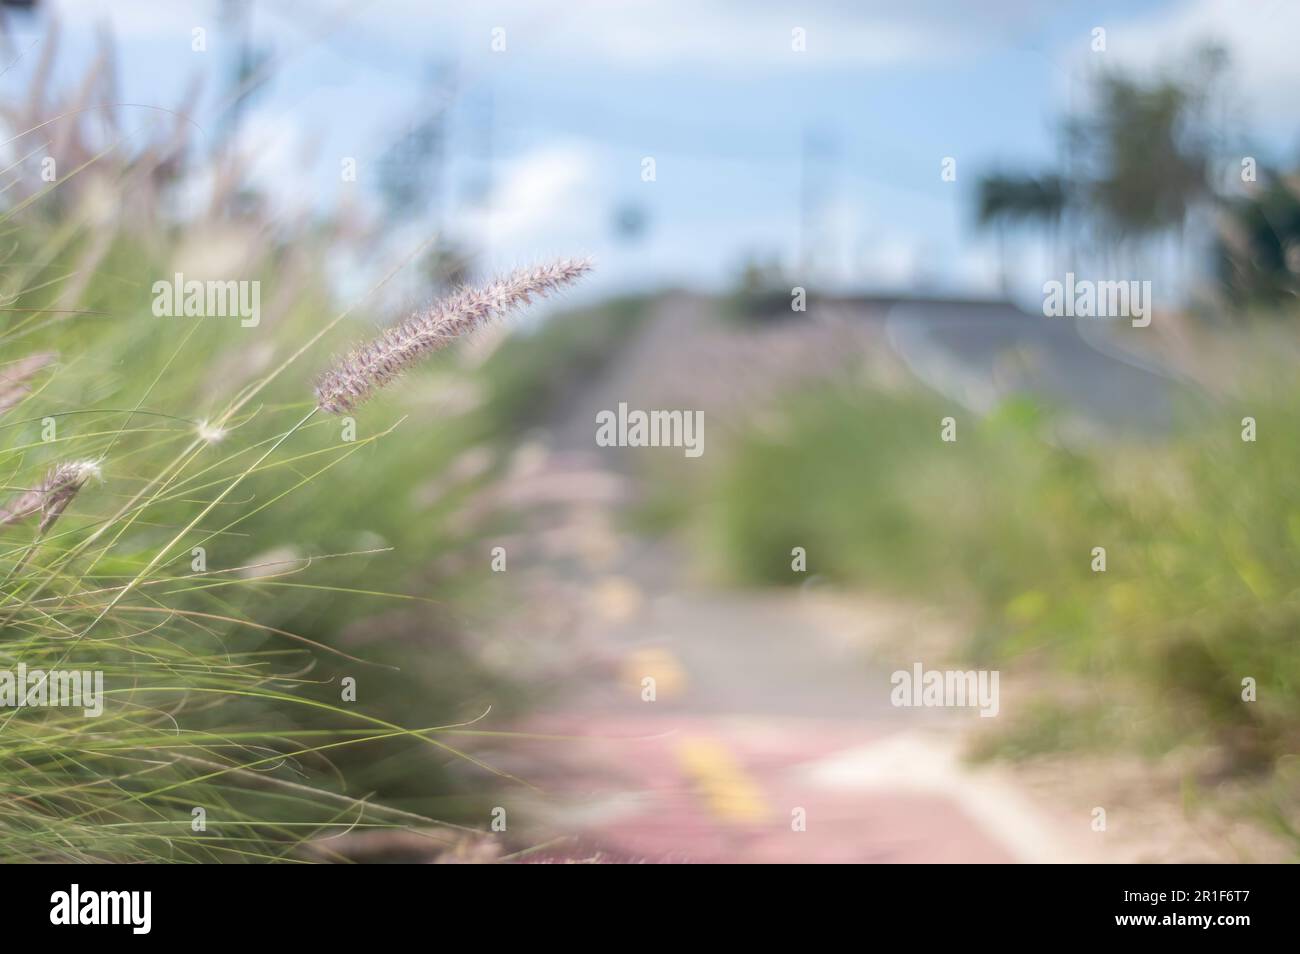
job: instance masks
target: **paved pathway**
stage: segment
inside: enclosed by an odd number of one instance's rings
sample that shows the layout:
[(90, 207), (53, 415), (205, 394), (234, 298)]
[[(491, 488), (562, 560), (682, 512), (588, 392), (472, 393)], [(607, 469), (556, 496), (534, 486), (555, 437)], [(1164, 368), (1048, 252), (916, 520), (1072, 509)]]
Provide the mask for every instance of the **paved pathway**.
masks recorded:
[[(538, 785), (543, 794), (511, 794), (512, 816), (529, 818), (528, 840), (543, 846), (529, 860), (805, 862), (980, 862), (1080, 860), (1079, 845), (1042, 819), (1005, 776), (964, 766), (958, 740), (972, 713), (892, 708), (888, 673), (910, 665), (913, 657), (869, 664), (871, 641), (916, 621), (909, 609), (890, 605), (860, 614), (830, 611), (817, 592), (718, 593), (687, 586), (679, 553), (620, 533), (608, 502), (584, 503), (580, 495), (569, 501), (573, 525), (605, 535), (600, 561), (565, 569), (577, 592), (600, 595), (583, 617), (608, 664), (516, 728), (533, 736), (496, 753), (493, 761)], [(664, 321), (653, 322), (603, 379), (593, 382), (551, 434), (551, 468), (590, 474), (594, 468), (637, 483), (647, 450), (619, 455), (594, 448), (594, 411), (626, 399), (633, 406), (653, 407), (654, 367), (700, 316), (670, 298)], [(645, 679), (654, 679), (654, 699), (648, 700)], [(557, 471), (547, 481), (564, 483)]]

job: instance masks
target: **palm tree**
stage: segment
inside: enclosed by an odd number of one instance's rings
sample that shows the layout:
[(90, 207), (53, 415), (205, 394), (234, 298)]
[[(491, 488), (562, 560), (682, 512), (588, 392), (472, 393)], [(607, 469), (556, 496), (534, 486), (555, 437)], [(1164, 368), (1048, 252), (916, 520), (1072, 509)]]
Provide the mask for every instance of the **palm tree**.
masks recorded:
[(1211, 119), (1226, 58), (1221, 48), (1207, 47), (1198, 53), (1187, 76), (1166, 76), (1151, 80), (1114, 72), (1099, 74), (1094, 83), (1093, 107), (1084, 115), (1068, 117), (1061, 127), (1061, 142), (1071, 161), (1066, 177), (1055, 174), (990, 174), (979, 181), (976, 214), (980, 228), (997, 228), (1002, 265), (1002, 282), (1006, 290), (1006, 233), (1009, 227), (1032, 223), (1047, 228), (1054, 248), (1064, 215), (1075, 212), (1111, 265), (1117, 252), (1129, 252), (1163, 235), (1173, 235), (1182, 249), (1189, 214), (1215, 200), (1209, 174), (1214, 146)]
[(1115, 72), (1100, 75), (1095, 82), (1095, 106), (1087, 116), (1067, 119), (1064, 134), (1076, 163), (1078, 184), (1103, 242), (1112, 249), (1147, 243), (1162, 235), (1175, 237), (1181, 250), (1189, 214), (1215, 197), (1209, 174), (1214, 147), (1211, 115), (1227, 54), (1212, 45), (1197, 52), (1185, 74), (1146, 80)]

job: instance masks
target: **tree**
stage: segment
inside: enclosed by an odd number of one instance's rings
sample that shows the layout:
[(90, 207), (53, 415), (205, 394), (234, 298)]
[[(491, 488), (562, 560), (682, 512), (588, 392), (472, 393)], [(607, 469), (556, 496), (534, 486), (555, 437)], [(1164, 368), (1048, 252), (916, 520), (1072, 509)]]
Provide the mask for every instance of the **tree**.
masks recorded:
[(1061, 146), (1070, 159), (1066, 173), (993, 174), (979, 180), (976, 216), (981, 227), (997, 227), (1002, 245), (1007, 226), (1033, 222), (1049, 227), (1054, 237), (1066, 213), (1078, 216), (1077, 223), (1086, 228), (1109, 259), (1166, 236), (1176, 237), (1180, 246), (1190, 213), (1215, 199), (1209, 173), (1216, 144), (1212, 120), (1226, 57), (1221, 49), (1207, 46), (1194, 56), (1188, 70), (1147, 79), (1116, 71), (1097, 74), (1088, 112), (1066, 118), (1061, 127)]
[(1033, 223), (1046, 228), (1053, 243), (1067, 205), (1067, 190), (1064, 180), (1055, 174), (1039, 176), (996, 173), (982, 177), (978, 184), (976, 219), (980, 228), (996, 228), (998, 235), (1002, 287), (1005, 293), (1007, 287), (1006, 252), (1006, 232), (1008, 228)]
[(1273, 305), (1294, 300), (1300, 292), (1300, 189), (1297, 184), (1275, 175), (1268, 175), (1255, 194), (1224, 204), (1215, 256), (1219, 279), (1228, 297), (1238, 305)]

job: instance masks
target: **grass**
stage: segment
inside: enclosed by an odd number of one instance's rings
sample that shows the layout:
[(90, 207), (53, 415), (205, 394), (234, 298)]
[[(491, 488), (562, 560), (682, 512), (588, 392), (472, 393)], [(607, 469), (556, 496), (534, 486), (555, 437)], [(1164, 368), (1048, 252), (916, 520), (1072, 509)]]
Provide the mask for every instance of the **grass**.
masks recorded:
[[(942, 606), (969, 622), (962, 656), (986, 666), (1063, 675), (1088, 689), (1080, 699), (1045, 698), (1002, 736), (1001, 754), (1023, 755), (1063, 748), (1130, 746), (1154, 756), (1182, 746), (1217, 752), (1229, 772), (1281, 773), (1300, 745), (1300, 589), (1300, 445), (1300, 403), (1289, 375), (1274, 359), (1257, 354), (1252, 385), (1238, 398), (1190, 407), (1180, 428), (1166, 439), (1071, 446), (1055, 438), (1057, 415), (1016, 399), (984, 418), (956, 409), (927, 392), (881, 392), (865, 386), (824, 387), (792, 397), (777, 420), (744, 429), (677, 517), (700, 515), (693, 532), (717, 573), (750, 584), (797, 584), (805, 578), (791, 569), (791, 548), (806, 547), (809, 572), (845, 586), (895, 593)], [(1242, 441), (1240, 420), (1250, 414), (1261, 424), (1257, 442)], [(958, 419), (958, 441), (940, 441), (940, 420), (950, 414)], [(1106, 548), (1105, 572), (1094, 572), (1094, 546)], [(1244, 679), (1255, 680), (1257, 701), (1242, 701)]]
[[(7, 167), (0, 258), (0, 507), (39, 486), (54, 465), (69, 460), (96, 460), (101, 477), (85, 484), (46, 532), (36, 516), (0, 525), (0, 669), (101, 671), (106, 705), (98, 718), (70, 708), (0, 708), (0, 861), (293, 861), (343, 857), (332, 835), (375, 827), (400, 828), (429, 842), (430, 854), (486, 827), (495, 786), (521, 784), (461, 748), (489, 708), (498, 719), (522, 703), (521, 687), (484, 667), (461, 612), (472, 603), (478, 572), (434, 574), (432, 559), (479, 545), (475, 527), (456, 520), (460, 504), (493, 473), (455, 474), (454, 464), (474, 451), (497, 456), (514, 435), (510, 412), (550, 378), (546, 367), (491, 358), (477, 369), (445, 354), (344, 421), (316, 411), (311, 385), (333, 356), (385, 319), (372, 296), (339, 309), (325, 268), (345, 240), (327, 223), (288, 224), (269, 219), (258, 202), (235, 202), (238, 180), (219, 181), (210, 212), (180, 221), (165, 216), (176, 156), (155, 143), (117, 144), (61, 165), (61, 179), (49, 186), (34, 175), (43, 146), (37, 123), (11, 141), (26, 161)], [(181, 269), (198, 276), (261, 282), (262, 323), (245, 329), (236, 318), (157, 318), (151, 312), (152, 286)], [(476, 395), (510, 392), (514, 400), (489, 405)], [(130, 194), (133, 202), (101, 209), (103, 197)]]
[[(102, 459), (103, 483), (86, 485), (49, 534), (35, 538), (29, 523), (5, 527), (0, 562), (6, 582), (0, 606), (0, 666), (102, 671), (107, 699), (103, 716), (88, 720), (79, 710), (20, 708), (0, 714), (0, 746), (8, 771), (0, 829), (0, 856), (8, 860), (271, 860), (291, 857), (305, 841), (353, 826), (410, 824), (410, 820), (372, 805), (338, 774), (347, 753), (366, 743), (396, 738), (445, 756), (453, 750), (423, 723), (415, 733), (366, 707), (340, 701), (339, 680), (351, 673), (380, 700), (396, 681), (372, 661), (329, 647), (348, 620), (381, 599), (379, 555), (347, 556), (363, 547), (327, 548), (346, 533), (351, 510), (321, 505), (322, 485), (367, 456), (374, 466), (392, 423), (345, 444), (325, 421), (311, 421), (307, 388), (295, 381), (304, 401), (227, 404), (226, 433), (218, 443), (198, 437), (199, 421), (159, 409), (195, 408), (211, 358), (241, 346), (219, 339), (222, 329), (178, 326), (153, 335), (130, 319), (71, 327), (61, 322), (30, 333), (23, 321), (9, 323), (5, 344), (77, 352), (34, 382), (34, 392), (0, 421), (0, 462), (9, 491), (31, 486), (54, 460)], [(412, 477), (407, 468), (375, 472), (353, 485), (353, 497), (378, 499)], [(310, 518), (295, 526), (274, 521), (274, 504), (292, 494), (317, 498)], [(277, 544), (294, 546), (300, 557), (274, 567), (256, 553)], [(248, 384), (270, 399), (274, 371)], [(39, 315), (41, 306), (20, 293), (15, 300)], [(42, 441), (38, 431), (52, 421), (52, 437)]]
[[(362, 335), (357, 316), (340, 317), (316, 262), (327, 252), (307, 234), (245, 266), (270, 294), (292, 273), (297, 287), (254, 330), (233, 319), (157, 319), (148, 313), (150, 283), (171, 270), (166, 247), (187, 240), (184, 229), (167, 242), (126, 230), (97, 245), (98, 267), (73, 300), (64, 294), (87, 249), (60, 220), (35, 218), (18, 230), (3, 276), (10, 308), (0, 328), (7, 368), (36, 353), (56, 356), (22, 382), (26, 393), (0, 416), (0, 480), (6, 500), (30, 490), (59, 460), (100, 460), (101, 479), (87, 483), (48, 534), (37, 534), (34, 519), (0, 527), (0, 668), (96, 670), (104, 673), (107, 711), (97, 719), (61, 708), (0, 710), (0, 755), (9, 769), (0, 816), (0, 859), (15, 861), (265, 861), (331, 857), (328, 835), (371, 827), (417, 830), (433, 852), (486, 825), (494, 787), (522, 783), (480, 762), (456, 742), (488, 710), (499, 719), (525, 703), (525, 687), (484, 668), (461, 618), (487, 572), (433, 573), (431, 559), (479, 546), (476, 529), (456, 520), (461, 504), (492, 478), (494, 466), (456, 476), (456, 461), (476, 452), (498, 461), (517, 432), (513, 416), (527, 401), (542, 409), (555, 381), (607, 359), (635, 322), (636, 304), (588, 310), (503, 344), (477, 368), (444, 354), (346, 420), (316, 412), (310, 383), (336, 351)], [(355, 679), (356, 701), (343, 699), (343, 679)], [(575, 337), (602, 343), (574, 350)]]
[(493, 353), (487, 363), (488, 385), (484, 410), (488, 420), (503, 426), (537, 426), (556, 413), (570, 395), (611, 362), (639, 329), (648, 311), (649, 299), (629, 296), (610, 300), (596, 307), (568, 313), (530, 332), (514, 336)]

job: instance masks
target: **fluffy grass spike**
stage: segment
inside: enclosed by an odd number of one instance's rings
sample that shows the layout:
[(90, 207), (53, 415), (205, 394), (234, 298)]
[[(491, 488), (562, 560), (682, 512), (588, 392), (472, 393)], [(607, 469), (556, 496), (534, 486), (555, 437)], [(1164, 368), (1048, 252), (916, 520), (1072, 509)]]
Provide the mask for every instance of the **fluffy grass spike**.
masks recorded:
[(314, 388), (319, 409), (335, 414), (346, 413), (358, 407), (424, 357), (442, 349), (456, 339), (490, 320), (575, 281), (590, 269), (590, 261), (563, 259), (549, 264), (519, 270), (482, 286), (467, 286), (438, 301), (428, 309), (417, 312), (368, 343), (353, 349), (319, 377)]
[(41, 483), (36, 487), (20, 495), (4, 507), (0, 507), (0, 526), (4, 526), (39, 512), (42, 517), (38, 528), (43, 534), (58, 519), (72, 500), (90, 478), (98, 475), (100, 470), (98, 461), (65, 461), (52, 468)]

